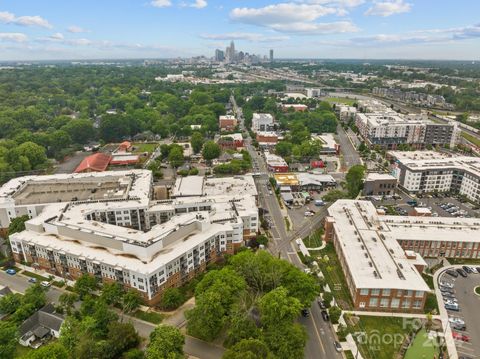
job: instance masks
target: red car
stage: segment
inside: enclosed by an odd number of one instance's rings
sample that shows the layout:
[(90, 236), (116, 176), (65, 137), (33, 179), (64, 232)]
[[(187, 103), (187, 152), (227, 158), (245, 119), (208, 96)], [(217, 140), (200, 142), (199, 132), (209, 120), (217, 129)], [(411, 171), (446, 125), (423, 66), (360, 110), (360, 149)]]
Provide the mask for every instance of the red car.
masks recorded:
[(470, 341), (470, 337), (468, 335), (453, 331), (452, 334), (453, 338), (456, 340), (460, 340), (465, 342), (469, 342)]

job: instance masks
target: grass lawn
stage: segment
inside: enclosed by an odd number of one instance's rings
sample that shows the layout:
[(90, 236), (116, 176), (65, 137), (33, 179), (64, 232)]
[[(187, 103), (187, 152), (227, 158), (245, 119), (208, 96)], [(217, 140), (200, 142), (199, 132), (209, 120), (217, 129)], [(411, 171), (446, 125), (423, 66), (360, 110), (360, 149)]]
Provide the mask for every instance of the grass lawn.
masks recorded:
[(157, 143), (134, 143), (133, 145), (135, 148), (134, 152), (137, 153), (141, 153), (145, 152), (152, 153), (158, 145)]
[(422, 276), (424, 280), (429, 287), (429, 288), (433, 290), (434, 289), (433, 276), (429, 275), (425, 273), (422, 273)]
[(480, 147), (480, 140), (476, 137), (462, 131), (461, 134), (461, 136), (470, 142)]
[(354, 99), (345, 98), (333, 97), (328, 97), (323, 99), (323, 100), (331, 103), (342, 103), (351, 106), (358, 101)]
[(31, 272), (25, 270), (21, 273), (32, 278), (36, 278), (39, 281), (49, 281), (49, 279), (48, 278), (35, 273)]
[(426, 331), (423, 328), (416, 336), (412, 344), (406, 353), (404, 359), (423, 359), (423, 358), (427, 359), (434, 358), (434, 355), (438, 354), (438, 350), (435, 346), (437, 342), (428, 338)]
[(346, 358), (347, 359), (354, 359), (354, 355), (353, 354), (350, 350), (346, 350), (345, 352), (344, 350), (344, 354)]
[(337, 302), (342, 309), (352, 309), (353, 304), (344, 275), (334, 248), (332, 244), (328, 243), (325, 248), (320, 251), (316, 259), (322, 272), (325, 277), (326, 282), (329, 286)]
[(478, 295), (480, 295), (480, 286), (476, 286), (478, 287), (475, 287), (475, 293)]
[(322, 243), (322, 239), (321, 238), (323, 234), (323, 229), (317, 231), (312, 235), (303, 239), (303, 241), (307, 248), (315, 248), (320, 247)]
[(449, 259), (450, 264), (458, 264), (475, 265), (479, 265), (480, 267), (480, 259), (476, 258), (451, 258), (453, 259)]
[(142, 320), (155, 324), (159, 324), (163, 321), (164, 317), (165, 316), (161, 314), (156, 312), (146, 312), (139, 310), (137, 310), (137, 311), (133, 313), (133, 316), (141, 320)]
[(362, 355), (365, 359), (394, 359), (399, 351), (404, 340), (408, 334), (408, 330), (404, 324), (404, 318), (392, 317), (384, 317), (360, 316), (360, 321), (353, 327), (348, 327), (354, 332), (361, 332), (366, 333), (360, 341), (359, 348)]

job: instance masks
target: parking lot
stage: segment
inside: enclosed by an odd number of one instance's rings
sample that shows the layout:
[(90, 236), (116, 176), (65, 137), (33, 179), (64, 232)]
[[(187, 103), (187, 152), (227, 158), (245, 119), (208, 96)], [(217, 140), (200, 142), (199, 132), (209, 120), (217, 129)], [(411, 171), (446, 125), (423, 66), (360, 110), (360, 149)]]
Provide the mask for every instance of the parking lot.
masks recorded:
[[(452, 285), (451, 292), (443, 292), (450, 296), (442, 298), (438, 298), (439, 305), (446, 300), (455, 298), (458, 303), (458, 311), (446, 309), (449, 317), (449, 324), (452, 329), (459, 358), (478, 358), (480, 351), (480, 313), (479, 309), (480, 301), (480, 297), (474, 293), (474, 288), (480, 285), (480, 274), (476, 273), (469, 273), (466, 278), (459, 275), (455, 278), (444, 272), (439, 279), (439, 283), (447, 283)], [(465, 325), (463, 328), (462, 321)], [(444, 289), (447, 287), (439, 287)]]

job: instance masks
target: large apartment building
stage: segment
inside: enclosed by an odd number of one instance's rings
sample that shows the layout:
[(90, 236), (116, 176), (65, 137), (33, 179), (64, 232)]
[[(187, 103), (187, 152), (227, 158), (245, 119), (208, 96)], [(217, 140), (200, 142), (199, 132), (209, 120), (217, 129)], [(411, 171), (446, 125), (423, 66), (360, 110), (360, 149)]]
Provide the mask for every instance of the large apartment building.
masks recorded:
[(416, 193), (452, 192), (464, 195), (470, 200), (480, 203), (480, 158), (476, 157), (461, 156), (431, 151), (421, 151), (407, 152), (391, 151), (387, 153), (391, 159), (395, 160), (393, 174), (399, 180), (399, 185), (409, 192)]
[(356, 309), (361, 310), (420, 312), (424, 306), (426, 294), (430, 290), (420, 275), (426, 264), (422, 257), (473, 258), (480, 258), (480, 220), (472, 218), (397, 216), (380, 215), (370, 201), (338, 200), (328, 210), (329, 215), (325, 220), (325, 239), (333, 243), (337, 252)]
[(15, 216), (27, 214), (32, 218), (26, 224), (26, 230), (9, 236), (15, 261), (23, 262), (70, 280), (74, 280), (84, 273), (88, 273), (104, 282), (116, 281), (128, 288), (138, 289), (148, 304), (158, 303), (165, 288), (178, 286), (205, 269), (206, 264), (219, 258), (226, 253), (233, 253), (244, 241), (257, 233), (259, 224), (257, 205), (254, 191), (244, 192), (251, 182), (246, 176), (217, 179), (218, 187), (225, 189), (220, 193), (210, 189), (207, 180), (201, 183), (207, 187), (200, 196), (186, 196), (163, 201), (151, 201), (152, 185), (151, 171), (141, 170), (134, 171), (27, 177), (14, 179), (3, 186), (0, 192), (0, 210), (3, 227)]
[(391, 149), (395, 150), (400, 145), (406, 144), (416, 149), (422, 149), (428, 146), (447, 145), (452, 147), (456, 144), (458, 136), (458, 129), (456, 124), (440, 124), (429, 120), (427, 116), (422, 114), (410, 114), (406, 115), (397, 113), (385, 106), (377, 102), (371, 103), (361, 103), (367, 111), (372, 110), (371, 112), (356, 113), (355, 118), (355, 122), (358, 129), (363, 138), (369, 145), (374, 146), (378, 145), (386, 149)]
[(275, 123), (274, 119), (272, 115), (267, 113), (254, 113), (252, 119), (252, 131), (256, 133), (261, 132), (265, 132), (274, 131), (275, 129)]

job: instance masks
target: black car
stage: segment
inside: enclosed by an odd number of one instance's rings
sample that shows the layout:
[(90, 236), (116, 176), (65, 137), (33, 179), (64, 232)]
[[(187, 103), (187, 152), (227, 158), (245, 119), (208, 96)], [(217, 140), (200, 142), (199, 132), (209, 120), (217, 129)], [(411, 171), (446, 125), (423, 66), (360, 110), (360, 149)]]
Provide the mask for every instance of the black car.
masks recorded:
[(467, 273), (469, 274), (473, 273), (473, 272), (470, 267), (466, 266), (462, 266), (463, 270)]
[(318, 303), (318, 304), (320, 308), (320, 309), (324, 310), (322, 309), (326, 309), (326, 306), (323, 300), (319, 300)]
[(455, 278), (459, 277), (458, 276), (458, 273), (455, 271), (451, 269), (447, 269), (449, 270), (446, 270), (446, 273)]
[(480, 274), (480, 267), (476, 267), (477, 272)]
[(301, 311), (303, 317), (308, 318), (310, 315), (309, 310), (305, 308)]
[(460, 276), (464, 277), (464, 278), (468, 276), (466, 272), (463, 269), (457, 268), (456, 271)]
[(329, 319), (329, 315), (326, 310), (322, 310), (321, 313), (322, 317), (324, 320), (325, 321), (329, 321), (330, 317)]

